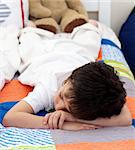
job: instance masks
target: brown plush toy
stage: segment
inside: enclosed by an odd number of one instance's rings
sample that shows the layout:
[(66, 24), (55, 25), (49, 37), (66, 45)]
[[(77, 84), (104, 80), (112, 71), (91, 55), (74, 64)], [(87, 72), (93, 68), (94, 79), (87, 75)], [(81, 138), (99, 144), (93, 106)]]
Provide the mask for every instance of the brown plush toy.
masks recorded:
[(40, 28), (51, 31), (55, 33), (58, 31), (59, 31), (59, 25), (62, 32), (64, 32), (71, 33), (74, 28), (87, 22), (88, 22), (88, 15), (85, 9), (80, 0), (29, 0), (30, 12), (30, 18), (35, 24), (38, 28)]

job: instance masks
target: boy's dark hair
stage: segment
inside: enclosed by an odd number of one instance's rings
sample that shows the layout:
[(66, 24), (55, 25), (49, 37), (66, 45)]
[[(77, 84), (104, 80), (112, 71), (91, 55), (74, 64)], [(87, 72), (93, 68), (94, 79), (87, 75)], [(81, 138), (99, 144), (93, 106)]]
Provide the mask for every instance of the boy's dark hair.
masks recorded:
[(123, 86), (123, 84), (120, 80), (116, 73), (117, 73), (114, 69), (114, 68), (102, 62), (93, 62), (85, 65), (73, 71), (69, 79), (73, 87), (73, 91), (74, 95), (73, 100), (70, 101), (70, 110), (73, 116), (74, 116), (80, 119), (91, 120), (93, 120), (97, 118), (103, 118), (110, 117), (114, 115), (119, 115), (123, 106), (125, 103), (126, 92)]

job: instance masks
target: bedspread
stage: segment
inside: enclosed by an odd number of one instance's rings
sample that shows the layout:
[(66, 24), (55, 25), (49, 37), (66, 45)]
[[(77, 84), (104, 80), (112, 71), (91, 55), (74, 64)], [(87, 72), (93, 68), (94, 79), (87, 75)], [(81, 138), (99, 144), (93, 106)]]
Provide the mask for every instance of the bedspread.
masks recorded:
[(5, 128), (1, 125), (0, 126), (0, 149), (3, 150), (8, 150), (6, 149), (15, 150), (45, 150), (75, 150), (90, 150), (88, 149), (97, 150), (97, 149), (104, 150), (109, 150), (107, 149), (114, 150), (134, 150), (135, 148), (135, 129), (133, 126), (125, 127), (111, 127), (94, 130), (80, 131), (73, 131), (51, 130), (31, 129)]

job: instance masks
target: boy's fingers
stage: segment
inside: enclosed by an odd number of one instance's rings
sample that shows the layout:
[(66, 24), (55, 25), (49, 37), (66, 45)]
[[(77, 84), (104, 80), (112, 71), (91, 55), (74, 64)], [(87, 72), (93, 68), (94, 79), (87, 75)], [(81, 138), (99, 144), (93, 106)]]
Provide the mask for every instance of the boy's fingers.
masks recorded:
[(82, 129), (88, 130), (90, 129), (93, 130), (91, 129), (95, 130), (94, 129), (102, 128), (100, 126), (92, 125), (83, 124)]
[(49, 128), (53, 129), (53, 119), (54, 113), (52, 113), (49, 118), (48, 122)]
[(55, 113), (55, 115), (53, 117), (53, 128), (56, 129), (58, 128), (58, 125), (59, 119), (61, 115), (61, 113)]
[(45, 126), (48, 122), (49, 118), (51, 114), (52, 113), (48, 113), (48, 115), (47, 113), (43, 119), (43, 123)]
[(91, 127), (96, 129), (100, 128), (104, 128), (102, 126), (94, 125), (90, 125)]
[(65, 117), (62, 113), (61, 116), (59, 120), (59, 126), (58, 124), (59, 129), (62, 129), (63, 124), (65, 120)]

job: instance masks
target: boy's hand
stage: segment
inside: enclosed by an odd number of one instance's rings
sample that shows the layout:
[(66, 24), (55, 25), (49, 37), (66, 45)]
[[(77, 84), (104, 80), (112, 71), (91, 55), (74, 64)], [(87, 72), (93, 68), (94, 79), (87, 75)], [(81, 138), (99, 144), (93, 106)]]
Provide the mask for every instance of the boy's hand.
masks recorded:
[(79, 122), (65, 122), (62, 127), (63, 130), (69, 130), (73, 131), (86, 130), (92, 130), (101, 128), (103, 127), (95, 125), (89, 124), (87, 124)]
[(70, 121), (75, 122), (76, 120), (70, 113), (60, 110), (58, 111), (56, 111), (52, 113), (48, 113), (47, 116), (46, 114), (43, 120), (43, 124), (45, 125), (48, 124), (49, 128), (54, 129), (58, 129), (56, 128), (62, 129), (62, 128), (64, 121)]

